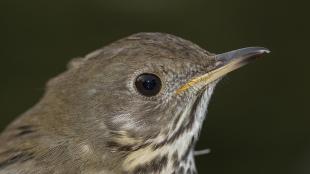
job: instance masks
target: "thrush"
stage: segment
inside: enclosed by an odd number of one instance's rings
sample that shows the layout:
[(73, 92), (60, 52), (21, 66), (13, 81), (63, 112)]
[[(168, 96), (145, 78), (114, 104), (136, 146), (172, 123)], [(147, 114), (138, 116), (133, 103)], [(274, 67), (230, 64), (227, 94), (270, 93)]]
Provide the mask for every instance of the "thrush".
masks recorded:
[(260, 47), (249, 47), (221, 54), (213, 54), (188, 41), (176, 36), (160, 33), (138, 33), (117, 41), (89, 54), (82, 58), (74, 59), (70, 62), (67, 71), (50, 80), (47, 85), (45, 94), (37, 104), (19, 117), (4, 130), (0, 137), (0, 174), (180, 174), (184, 173), (191, 174), (197, 173), (194, 160), (194, 149), (207, 111), (207, 107), (216, 84), (226, 74), (248, 63), (270, 50)]

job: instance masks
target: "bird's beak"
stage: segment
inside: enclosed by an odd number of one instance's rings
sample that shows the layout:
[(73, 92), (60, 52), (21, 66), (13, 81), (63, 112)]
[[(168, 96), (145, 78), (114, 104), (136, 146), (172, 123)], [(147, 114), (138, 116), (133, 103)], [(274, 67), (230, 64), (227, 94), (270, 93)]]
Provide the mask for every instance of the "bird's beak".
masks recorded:
[(179, 88), (179, 89), (175, 92), (180, 93), (197, 84), (203, 83), (205, 85), (218, 79), (222, 77), (230, 72), (235, 70), (245, 65), (254, 60), (262, 55), (270, 52), (267, 48), (259, 47), (247, 47), (249, 48), (244, 48), (228, 52), (221, 54), (215, 55), (215, 68), (207, 73), (198, 77), (196, 77), (185, 84)]

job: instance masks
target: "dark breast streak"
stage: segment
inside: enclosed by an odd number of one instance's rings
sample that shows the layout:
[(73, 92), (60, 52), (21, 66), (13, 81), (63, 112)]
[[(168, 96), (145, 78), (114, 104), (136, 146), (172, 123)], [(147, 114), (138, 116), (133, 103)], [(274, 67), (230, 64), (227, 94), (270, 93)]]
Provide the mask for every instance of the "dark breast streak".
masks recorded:
[(139, 165), (134, 168), (132, 172), (128, 173), (129, 172), (122, 172), (125, 174), (155, 174), (159, 173), (166, 167), (168, 162), (168, 158), (167, 154), (163, 155), (159, 155), (157, 156), (152, 160), (142, 165)]
[[(12, 147), (8, 147), (7, 150), (0, 153), (0, 160), (1, 158), (0, 165), (0, 170), (5, 168), (11, 165), (24, 163), (26, 161), (34, 159), (34, 153), (30, 151), (32, 150), (29, 148), (25, 148), (20, 145), (21, 149)], [(20, 140), (23, 138), (27, 138), (27, 136), (30, 136), (37, 132), (36, 131), (34, 127), (35, 126), (29, 125), (23, 125), (12, 129), (12, 134), (5, 140), (0, 140), (3, 141), (15, 141), (16, 145), (18, 145)]]
[(15, 153), (16, 154), (11, 157), (8, 157), (6, 160), (2, 161), (0, 161), (0, 171), (5, 168), (11, 165), (19, 163), (23, 163), (34, 158), (34, 154), (30, 152), (16, 152), (12, 150), (8, 150), (10, 151), (6, 151), (0, 154), (1, 156), (3, 155), (8, 156), (13, 153)]

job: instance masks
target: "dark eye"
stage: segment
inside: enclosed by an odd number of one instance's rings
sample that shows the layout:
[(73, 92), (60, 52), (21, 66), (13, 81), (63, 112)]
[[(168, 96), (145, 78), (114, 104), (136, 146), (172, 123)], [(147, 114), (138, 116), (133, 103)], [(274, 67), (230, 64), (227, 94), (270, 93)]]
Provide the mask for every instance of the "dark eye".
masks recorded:
[(160, 92), (161, 88), (161, 81), (159, 77), (153, 74), (147, 73), (145, 73), (138, 76), (135, 81), (135, 85), (138, 92), (143, 95), (148, 97), (157, 95)]

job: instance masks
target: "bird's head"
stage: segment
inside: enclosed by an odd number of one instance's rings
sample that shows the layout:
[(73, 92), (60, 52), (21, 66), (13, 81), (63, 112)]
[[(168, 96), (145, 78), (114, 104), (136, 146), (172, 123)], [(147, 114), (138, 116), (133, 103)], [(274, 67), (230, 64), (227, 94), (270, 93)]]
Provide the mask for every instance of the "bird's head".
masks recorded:
[(57, 95), (66, 105), (70, 105), (66, 111), (70, 112), (72, 125), (77, 125), (76, 130), (80, 135), (84, 135), (86, 139), (102, 139), (101, 145), (115, 152), (135, 151), (146, 146), (151, 147), (155, 150), (167, 145), (176, 144), (178, 139), (183, 138), (183, 143), (187, 146), (195, 141), (206, 114), (207, 106), (214, 88), (219, 79), (228, 73), (246, 64), (258, 56), (268, 52), (266, 48), (254, 47), (246, 48), (221, 54), (212, 54), (191, 42), (169, 34), (153, 33), (138, 33), (113, 43), (89, 55), (85, 58), (71, 63), (71, 68), (67, 72), (51, 81), (48, 86), (51, 95)]

